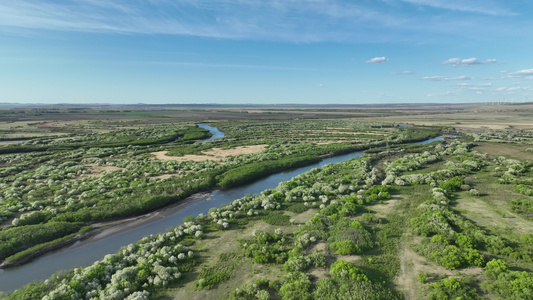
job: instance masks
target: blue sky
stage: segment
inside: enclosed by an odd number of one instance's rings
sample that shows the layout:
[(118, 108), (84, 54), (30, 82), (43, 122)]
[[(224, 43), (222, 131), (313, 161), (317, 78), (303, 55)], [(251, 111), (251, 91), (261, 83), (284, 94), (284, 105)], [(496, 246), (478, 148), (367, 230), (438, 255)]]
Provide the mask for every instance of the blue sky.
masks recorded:
[(322, 104), (488, 102), (495, 101), (520, 102), (533, 100), (533, 0), (270, 0), (76, 0), (0, 0), (0, 102), (39, 103), (245, 103), (264, 104), (279, 103)]

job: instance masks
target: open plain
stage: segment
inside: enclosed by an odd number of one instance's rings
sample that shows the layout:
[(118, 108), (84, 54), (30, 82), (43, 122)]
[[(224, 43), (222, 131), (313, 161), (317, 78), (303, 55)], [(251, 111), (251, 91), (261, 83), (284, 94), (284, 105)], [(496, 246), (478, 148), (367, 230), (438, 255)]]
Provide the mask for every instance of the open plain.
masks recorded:
[[(96, 241), (134, 230), (168, 217), (194, 202), (202, 200), (204, 212), (174, 221), (176, 225), (145, 237), (89, 264), (58, 273), (44, 282), (2, 287), (5, 299), (89, 299), (93, 297), (119, 299), (450, 299), (462, 296), (466, 299), (530, 298), (533, 266), (533, 104), (522, 103), (501, 105), (473, 104), (435, 105), (273, 106), (114, 106), (105, 108), (88, 106), (65, 107), (47, 106), (4, 109), (0, 121), (0, 141), (14, 141), (0, 145), (0, 222), (0, 257), (5, 268), (0, 275), (16, 274), (18, 265), (31, 266), (36, 257), (78, 241), (86, 248)], [(269, 187), (213, 207), (210, 197), (252, 184), (262, 184), (270, 175), (297, 172)], [(225, 136), (207, 141), (211, 133), (195, 125), (208, 122)], [(353, 153), (361, 153), (310, 169), (305, 166)]]

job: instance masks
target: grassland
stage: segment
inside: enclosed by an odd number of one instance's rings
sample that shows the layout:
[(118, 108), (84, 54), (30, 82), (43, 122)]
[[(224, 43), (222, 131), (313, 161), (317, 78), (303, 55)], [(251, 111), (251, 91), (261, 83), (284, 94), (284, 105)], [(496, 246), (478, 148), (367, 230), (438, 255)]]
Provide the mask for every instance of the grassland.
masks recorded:
[[(188, 218), (185, 224), (158, 236), (147, 237), (92, 265), (56, 276), (43, 284), (31, 285), (5, 296), (9, 299), (27, 299), (28, 295), (58, 299), (72, 297), (114, 299), (355, 299), (531, 299), (533, 276), (533, 176), (531, 160), (533, 156), (532, 105), (454, 105), (315, 107), (106, 107), (105, 119), (92, 118), (102, 108), (86, 107), (72, 114), (72, 108), (58, 108), (64, 112), (54, 114), (61, 121), (43, 120), (47, 113), (33, 116), (41, 121), (39, 128), (23, 118), (31, 119), (35, 108), (28, 108), (27, 116), (17, 110), (15, 122), (22, 133), (45, 131), (50, 127), (79, 144), (75, 149), (56, 149), (70, 140), (54, 138), (44, 144), (55, 146), (56, 152), (28, 152), (26, 160), (48, 162), (54, 158), (56, 167), (68, 168), (48, 187), (52, 190), (23, 193), (18, 200), (4, 193), (4, 231), (40, 224), (54, 225), (54, 221), (71, 222), (64, 230), (66, 235), (94, 222), (139, 214), (183, 199), (184, 194), (177, 198), (146, 199), (151, 206), (136, 210), (122, 204), (129, 200), (122, 189), (126, 188), (138, 198), (147, 197), (144, 190), (159, 191), (158, 197), (172, 197), (193, 181), (206, 184), (196, 186), (194, 191), (205, 191), (228, 182), (242, 182), (269, 174), (277, 162), (294, 161), (370, 148), (365, 156), (311, 170), (258, 195), (249, 195), (201, 216)], [(130, 130), (154, 133), (164, 139), (169, 127), (184, 133), (199, 121), (213, 121), (227, 136), (210, 143), (155, 142), (147, 145), (135, 145), (139, 140), (119, 133)], [(14, 154), (4, 154), (4, 186), (27, 187), (39, 179), (33, 166), (24, 165)], [(130, 146), (82, 148), (91, 141), (91, 131), (114, 138), (121, 135)], [(92, 198), (102, 192), (106, 198), (94, 203), (71, 190), (92, 184), (93, 180), (110, 181), (109, 187), (103, 192), (87, 189)], [(87, 207), (106, 207), (107, 202), (119, 207), (115, 214), (78, 220), (77, 211), (88, 211)], [(408, 146), (403, 143), (428, 137), (438, 133), (454, 133), (462, 137), (425, 145)], [(59, 158), (78, 153), (73, 164)], [(181, 155), (179, 159), (164, 155), (165, 151)], [(73, 201), (57, 199), (60, 195), (72, 196)], [(17, 131), (12, 127), (4, 130), (16, 137)], [(25, 177), (14, 175), (13, 166)], [(50, 201), (34, 201), (38, 195)], [(88, 119), (69, 120), (82, 115)], [(26, 249), (21, 246), (11, 256)], [(118, 168), (104, 170), (95, 166)], [(70, 185), (62, 192), (67, 180)]]

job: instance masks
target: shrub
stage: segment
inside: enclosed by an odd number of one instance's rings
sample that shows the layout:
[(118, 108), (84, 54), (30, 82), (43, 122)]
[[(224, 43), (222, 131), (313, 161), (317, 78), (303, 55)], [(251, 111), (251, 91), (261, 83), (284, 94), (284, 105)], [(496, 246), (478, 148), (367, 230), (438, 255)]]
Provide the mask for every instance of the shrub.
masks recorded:
[(310, 289), (311, 287), (311, 282), (309, 278), (306, 274), (299, 272), (291, 272), (281, 279), (281, 286), (279, 292), (283, 297), (283, 299), (294, 300), (302, 300), (311, 299)]
[(361, 222), (357, 221), (352, 221), (354, 222), (351, 222), (349, 226), (356, 229), (363, 229), (364, 231), (364, 227)]
[(454, 277), (450, 277), (439, 282), (433, 283), (428, 286), (434, 291), (430, 294), (429, 299), (434, 300), (457, 299), (481, 299), (476, 290), (476, 289), (467, 284), (468, 280), (461, 280)]
[(438, 263), (447, 268), (451, 270), (461, 267), (469, 266), (482, 266), (486, 263), (483, 257), (477, 250), (471, 249), (462, 250), (453, 245), (449, 245), (442, 251), (438, 251), (433, 253), (433, 257)]
[(522, 272), (509, 270), (507, 265), (503, 260), (495, 259), (487, 263), (485, 270), (485, 276), (493, 280), (481, 283), (483, 290), (493, 293), (507, 299), (531, 299), (531, 295), (533, 295), (533, 274), (529, 272), (523, 271)]
[(297, 204), (293, 204), (288, 207), (287, 206), (287, 211), (289, 211), (298, 214), (304, 212), (308, 210), (308, 206), (307, 206), (302, 203), (295, 203)]
[(341, 281), (346, 279), (350, 279), (360, 281), (369, 281), (368, 277), (364, 273), (363, 271), (353, 264), (343, 260), (336, 260), (330, 267), (330, 273), (333, 279)]
[(525, 243), (533, 245), (533, 234), (523, 234), (520, 236), (520, 240)]
[(493, 259), (486, 264), (485, 271), (485, 276), (490, 278), (493, 279), (497, 279), (500, 274), (509, 271), (507, 264), (502, 260), (498, 259)]
[(427, 283), (427, 282), (429, 278), (429, 274), (427, 273), (419, 273), (418, 276), (418, 280), (423, 284)]
[(365, 229), (353, 228), (350, 227), (346, 228), (340, 228), (335, 230), (330, 233), (330, 237), (327, 241), (331, 244), (338, 242), (343, 242), (347, 240), (358, 246), (361, 250), (365, 250), (370, 249), (374, 247), (374, 242), (372, 238), (372, 234)]
[(431, 243), (437, 243), (447, 245), (449, 244), (449, 240), (443, 236), (439, 234), (432, 236), (431, 240)]
[(449, 192), (450, 193), (455, 192), (460, 190), (462, 185), (464, 184), (464, 182), (463, 178), (459, 177), (454, 177), (444, 182), (442, 182), (439, 184), (439, 188), (443, 189)]
[(290, 218), (288, 215), (277, 213), (271, 213), (263, 217), (263, 220), (267, 223), (272, 225), (281, 226), (287, 226), (291, 223), (289, 222)]
[(474, 241), (469, 237), (461, 233), (456, 234), (456, 238), (455, 243), (460, 247), (465, 248), (472, 249), (476, 248), (475, 241)]
[(337, 254), (344, 255), (348, 255), (359, 254), (362, 252), (358, 245), (354, 244), (352, 241), (348, 240), (342, 240), (344, 241), (335, 242), (331, 243), (330, 246)]

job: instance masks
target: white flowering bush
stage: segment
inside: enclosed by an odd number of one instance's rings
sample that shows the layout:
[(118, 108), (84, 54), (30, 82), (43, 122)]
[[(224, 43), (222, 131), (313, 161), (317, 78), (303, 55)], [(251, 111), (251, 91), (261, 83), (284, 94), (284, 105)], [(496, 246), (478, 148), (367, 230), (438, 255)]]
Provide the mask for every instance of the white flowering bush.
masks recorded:
[(72, 277), (63, 279), (58, 285), (43, 298), (47, 300), (63, 299), (148, 299), (149, 293), (145, 290), (151, 287), (162, 287), (181, 278), (180, 264), (194, 257), (194, 253), (187, 247), (176, 242), (188, 236), (198, 236), (198, 232), (201, 232), (202, 226), (193, 222), (186, 222), (183, 226), (179, 226), (165, 233), (146, 236), (137, 243), (123, 247), (117, 254), (106, 255), (102, 260), (98, 261), (87, 267), (74, 269)]

